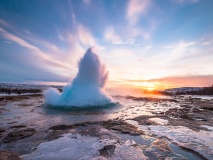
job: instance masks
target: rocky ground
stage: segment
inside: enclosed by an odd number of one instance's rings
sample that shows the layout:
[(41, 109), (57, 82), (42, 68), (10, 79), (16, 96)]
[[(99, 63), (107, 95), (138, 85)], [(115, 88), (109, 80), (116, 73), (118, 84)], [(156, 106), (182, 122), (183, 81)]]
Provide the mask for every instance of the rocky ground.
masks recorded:
[[(43, 104), (44, 99), (42, 95), (37, 94), (35, 95), (11, 96), (0, 97), (0, 115), (1, 119), (0, 126), (0, 159), (96, 159), (190, 159), (213, 159), (213, 98), (198, 98), (178, 96), (179, 97), (146, 97), (141, 98), (116, 96), (114, 99), (120, 102), (114, 106), (103, 108), (98, 108), (78, 110), (57, 110), (49, 108)], [(85, 151), (80, 154), (75, 153), (78, 147)], [(89, 154), (84, 155), (84, 152)]]

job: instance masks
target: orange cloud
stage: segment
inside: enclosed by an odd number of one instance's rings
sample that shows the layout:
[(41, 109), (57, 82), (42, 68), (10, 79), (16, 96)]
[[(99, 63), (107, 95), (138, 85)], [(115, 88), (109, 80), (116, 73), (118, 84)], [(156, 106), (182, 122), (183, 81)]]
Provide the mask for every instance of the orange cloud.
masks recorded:
[(208, 86), (213, 84), (213, 75), (198, 75), (194, 76), (186, 76), (168, 77), (156, 79), (144, 80), (123, 80), (123, 84), (124, 83), (132, 84), (133, 86), (137, 85), (139, 86), (140, 84), (143, 85), (143, 83), (147, 83), (149, 86), (153, 85), (153, 88), (158, 89), (174, 88), (177, 87), (203, 87)]

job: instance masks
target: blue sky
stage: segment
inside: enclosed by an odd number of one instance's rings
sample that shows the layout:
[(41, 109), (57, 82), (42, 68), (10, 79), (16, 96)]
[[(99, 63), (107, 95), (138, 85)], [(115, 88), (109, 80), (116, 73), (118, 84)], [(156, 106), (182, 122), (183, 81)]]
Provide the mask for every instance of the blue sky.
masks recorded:
[(78, 62), (88, 47), (92, 46), (96, 46), (96, 51), (109, 70), (109, 85), (114, 86), (130, 86), (141, 87), (145, 86), (162, 88), (176, 86), (201, 86), (210, 85), (213, 80), (213, 4), (212, 0), (109, 0), (10, 0), (0, 0), (0, 82), (58, 83), (65, 83), (70, 81), (76, 76)]

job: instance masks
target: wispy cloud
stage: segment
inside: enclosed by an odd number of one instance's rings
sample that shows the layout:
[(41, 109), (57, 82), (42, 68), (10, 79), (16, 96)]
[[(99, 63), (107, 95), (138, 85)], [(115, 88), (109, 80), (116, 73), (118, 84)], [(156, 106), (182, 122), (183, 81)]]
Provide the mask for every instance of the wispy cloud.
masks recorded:
[(71, 1), (68, 1), (69, 7), (70, 5), (71, 13), (72, 20), (75, 26), (76, 23), (76, 18), (73, 8)]
[(196, 44), (196, 42), (189, 42), (181, 40), (176, 43), (168, 45), (163, 46), (163, 48), (168, 49), (172, 49), (176, 51), (182, 51), (186, 49), (188, 47)]
[[(30, 71), (34, 67), (36, 71), (40, 71), (45, 70), (60, 76), (74, 77), (77, 72), (78, 61), (88, 47), (95, 45), (101, 58), (105, 62), (110, 74), (110, 81), (118, 81), (122, 79), (152, 79), (177, 75), (198, 75), (203, 74), (207, 75), (213, 73), (212, 64), (213, 55), (212, 26), (211, 19), (212, 11), (209, 7), (212, 2), (204, 2), (200, 0), (172, 0), (168, 1), (146, 0), (111, 1), (106, 3), (102, 1), (95, 3), (91, 0), (74, 1), (70, 0), (66, 1), (58, 1), (51, 6), (47, 1), (42, 6), (37, 3), (33, 4), (27, 1), (22, 4), (29, 7), (22, 6), (18, 2), (13, 4), (3, 3), (0, 4), (0, 36), (2, 47), (1, 60), (1, 64), (14, 67), (11, 70), (22, 65), (19, 69), (26, 68), (25, 71)], [(20, 9), (19, 13), (13, 15), (14, 9)], [(11, 78), (14, 74), (15, 71), (10, 73)], [(11, 10), (6, 9), (11, 6)], [(188, 12), (188, 7), (192, 9)], [(38, 9), (34, 10), (35, 6)], [(27, 62), (24, 61), (25, 57)]]
[(92, 46), (96, 44), (95, 40), (92, 35), (87, 28), (82, 25), (78, 25), (77, 29), (78, 33), (78, 37), (80, 41), (80, 43), (81, 43), (86, 46), (88, 46), (86, 47)]
[(18, 36), (7, 31), (1, 28), (0, 29), (0, 33), (4, 38), (8, 40), (8, 42), (14, 42), (27, 49), (41, 60), (45, 62), (42, 65), (47, 67), (44, 69), (49, 69), (53, 72), (67, 77), (71, 77), (75, 76), (77, 69), (77, 63), (79, 59), (84, 53), (87, 48), (93, 45), (95, 45), (97, 49), (103, 49), (98, 43), (90, 31), (84, 26), (76, 22), (76, 29), (75, 27), (72, 32), (72, 30), (68, 30), (64, 31), (63, 36), (61, 34), (61, 39), (63, 39), (63, 44), (67, 46), (67, 48), (61, 48), (55, 44), (38, 37), (32, 34), (30, 36), (25, 34), (23, 34), (20, 32), (19, 36)]
[(115, 45), (136, 45), (135, 43), (135, 39), (133, 38), (126, 38), (125, 36), (121, 36), (119, 35), (115, 32), (113, 27), (108, 27), (110, 28), (107, 28), (104, 34), (104, 38), (106, 41)]
[(40, 58), (46, 61), (48, 61), (55, 65), (59, 67), (61, 67), (65, 69), (68, 69), (68, 66), (55, 59), (43, 52), (38, 48), (24, 40), (20, 38), (15, 35), (12, 34), (1, 28), (0, 27), (0, 32), (3, 37), (8, 40), (16, 43), (23, 47), (24, 47), (32, 51), (32, 53), (33, 53)]
[[(157, 23), (156, 19), (154, 17), (150, 17), (151, 9), (155, 9), (154, 6), (155, 6), (153, 0), (129, 0), (128, 3), (126, 10), (127, 27), (129, 36), (136, 38), (137, 37), (142, 37), (146, 40), (150, 39), (153, 32), (156, 29)], [(141, 23), (142, 19), (144, 23), (139, 25), (139, 21)]]
[(170, 54), (174, 60), (175, 59), (176, 59), (186, 54), (184, 53), (191, 47), (197, 43), (195, 42), (188, 42), (181, 40), (180, 41), (174, 44), (166, 45), (162, 47), (168, 50), (169, 50)]
[[(210, 62), (213, 57), (212, 53), (213, 49), (210, 45), (202, 45), (203, 42), (210, 41), (209, 39), (202, 39), (204, 40), (190, 41), (180, 40), (176, 42), (163, 46), (156, 46), (153, 44), (141, 46), (132, 46), (130, 49), (126, 46), (119, 46), (119, 48), (115, 47), (107, 50), (106, 59), (108, 65), (110, 75), (109, 80), (111, 81), (115, 81), (123, 79), (142, 79), (145, 83), (147, 79), (154, 79), (162, 77), (166, 77), (178, 75), (180, 76), (187, 75), (197, 75), (201, 74), (207, 75), (212, 74), (212, 62)], [(183, 78), (183, 83), (179, 84), (181, 80), (175, 84), (169, 83), (165, 83), (165, 86), (160, 87), (174, 87), (175, 85), (182, 86), (190, 84), (189, 82), (185, 83)], [(194, 82), (193, 81), (193, 85), (198, 85), (198, 81)], [(117, 82), (119, 83), (128, 84), (125, 82)], [(134, 84), (139, 86), (140, 82)], [(163, 81), (159, 81), (159, 83), (164, 83)]]
[(110, 28), (107, 28), (104, 34), (104, 36), (105, 40), (111, 42), (113, 44), (121, 44), (121, 38), (117, 35), (112, 27), (108, 27)]
[(141, 16), (141, 15), (145, 15), (148, 10), (150, 6), (151, 0), (129, 0), (127, 8), (127, 18), (129, 22), (131, 25), (135, 25), (138, 21)]

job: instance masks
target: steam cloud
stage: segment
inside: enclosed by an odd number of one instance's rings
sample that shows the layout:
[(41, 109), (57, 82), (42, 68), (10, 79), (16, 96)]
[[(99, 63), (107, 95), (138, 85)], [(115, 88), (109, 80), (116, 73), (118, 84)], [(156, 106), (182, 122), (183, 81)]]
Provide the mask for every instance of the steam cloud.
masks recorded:
[(106, 70), (105, 66), (101, 64), (99, 57), (93, 52), (92, 48), (89, 48), (81, 59), (79, 63), (79, 70), (77, 75), (73, 81), (73, 82), (69, 84), (63, 88), (63, 92), (61, 94), (57, 89), (53, 88), (50, 88), (44, 92), (45, 99), (45, 103), (48, 104), (56, 106), (66, 106), (64, 107), (73, 106), (79, 106), (79, 107), (91, 105), (92, 106), (100, 106), (108, 104), (112, 102), (111, 98), (104, 92), (104, 87), (106, 83), (108, 77), (108, 73)]

